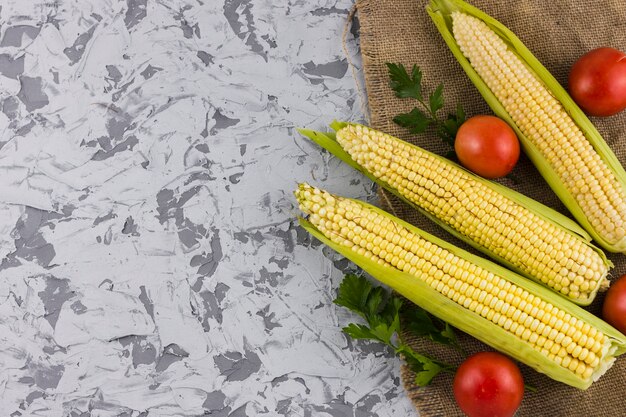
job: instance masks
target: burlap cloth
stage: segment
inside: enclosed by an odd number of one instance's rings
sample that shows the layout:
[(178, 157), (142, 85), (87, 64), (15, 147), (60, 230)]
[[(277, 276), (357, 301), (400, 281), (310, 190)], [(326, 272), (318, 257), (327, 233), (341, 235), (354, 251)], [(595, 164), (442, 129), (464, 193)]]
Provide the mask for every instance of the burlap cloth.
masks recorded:
[[(385, 62), (402, 62), (406, 67), (416, 63), (423, 69), (425, 90), (431, 92), (440, 82), (444, 83), (444, 95), (447, 110), (452, 110), (461, 102), (468, 116), (492, 113), (445, 44), (425, 10), (427, 0), (357, 0), (356, 8), (360, 25), (360, 38), (365, 79), (372, 126), (443, 155), (450, 149), (432, 134), (415, 137), (393, 123), (392, 118), (399, 113), (408, 111), (416, 104), (408, 100), (397, 99), (390, 88)], [(626, 51), (626, 0), (587, 1), (583, 0), (526, 0), (516, 1), (474, 0), (470, 2), (502, 22), (515, 33), (562, 84), (566, 84), (568, 69), (582, 53), (600, 46), (610, 46)], [(551, 380), (522, 365), (525, 381), (537, 388), (537, 392), (527, 392), (517, 416), (605, 416), (609, 417), (626, 416), (626, 359), (622, 357), (602, 378), (585, 392)], [(451, 387), (453, 375), (439, 375), (430, 387), (420, 388), (414, 385), (412, 373), (404, 367), (402, 377), (408, 394), (422, 417), (463, 415), (455, 404)], [(530, 162), (523, 156), (514, 172), (518, 184), (506, 178), (504, 184), (564, 213), (565, 209)], [(380, 191), (381, 203), (384, 208), (434, 234), (467, 249), (466, 245), (450, 236), (388, 193)], [(622, 163), (626, 163), (626, 112), (610, 118), (593, 120)], [(462, 355), (448, 348), (433, 345), (404, 334), (404, 338), (411, 341), (415, 348), (458, 365), (463, 359)], [(611, 258), (616, 267), (612, 271), (612, 277), (617, 277), (626, 272), (626, 255), (612, 253)], [(462, 344), (470, 353), (490, 348), (464, 334), (460, 334)], [(590, 309), (597, 313), (604, 297), (600, 296)]]

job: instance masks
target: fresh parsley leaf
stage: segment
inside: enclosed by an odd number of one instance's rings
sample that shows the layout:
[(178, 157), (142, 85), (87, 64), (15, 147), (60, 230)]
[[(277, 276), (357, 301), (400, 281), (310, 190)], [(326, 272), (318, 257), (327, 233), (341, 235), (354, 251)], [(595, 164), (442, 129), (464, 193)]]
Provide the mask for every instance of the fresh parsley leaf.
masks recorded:
[(426, 363), (425, 363), (421, 371), (415, 372), (415, 381), (416, 385), (421, 386), (426, 386), (431, 383), (433, 378), (439, 374), (442, 370), (444, 369), (435, 362), (431, 361)]
[(448, 323), (444, 321), (444, 328), (440, 333), (442, 337), (445, 342), (444, 344), (448, 344), (448, 345), (456, 347), (461, 350), (462, 350), (452, 326)]
[(421, 85), (422, 74), (420, 68), (415, 65), (413, 65), (410, 76), (402, 63), (400, 64), (386, 63), (391, 80), (391, 87), (395, 92), (397, 97), (402, 98), (413, 98), (418, 100), (422, 100)]
[(346, 334), (355, 339), (369, 339), (378, 341), (391, 346), (392, 347), (392, 342), (394, 335), (397, 331), (397, 327), (393, 323), (390, 325), (383, 322), (379, 322), (375, 324), (370, 323), (370, 326), (352, 323), (342, 329)]
[(354, 339), (372, 339), (379, 340), (374, 334), (368, 326), (360, 324), (351, 323), (342, 329), (344, 332)]
[(442, 108), (444, 104), (443, 97), (443, 84), (439, 84), (435, 91), (430, 95), (429, 100), (429, 105), (431, 114), (436, 114), (438, 110)]
[[(351, 323), (342, 329), (346, 334), (355, 339), (361, 339), (374, 340), (385, 344), (401, 355), (416, 374), (416, 383), (426, 385), (440, 372), (453, 370), (453, 367), (416, 352), (398, 338), (401, 332), (400, 317), (400, 310), (402, 306), (402, 299), (393, 295), (381, 287), (374, 287), (365, 277), (354, 274), (347, 274), (340, 285), (337, 298), (333, 301), (339, 305), (343, 306), (358, 314), (365, 320), (367, 324), (359, 324)], [(441, 320), (430, 317), (424, 310), (416, 309), (415, 322), (417, 333), (422, 336), (456, 341), (451, 327)]]
[[(399, 297), (391, 296), (389, 299), (389, 301), (384, 308), (381, 313), (382, 318), (388, 322), (392, 322), (397, 319), (399, 320), (400, 312), (403, 302)], [(398, 327), (399, 329), (399, 322)]]
[(442, 121), (440, 125), (437, 133), (440, 138), (454, 147), (454, 142), (459, 128), (465, 121), (465, 114), (461, 106), (458, 104), (456, 114), (450, 113), (448, 114), (446, 120)]
[(405, 360), (410, 369), (415, 373), (415, 383), (419, 386), (424, 386), (429, 385), (434, 377), (443, 371), (453, 371), (454, 367), (440, 362), (434, 359), (416, 352), (413, 349), (406, 345), (402, 345), (399, 349), (398, 353), (400, 353)]
[[(388, 303), (388, 293), (381, 287), (373, 287), (371, 283), (363, 276), (355, 274), (347, 274), (340, 285), (337, 298), (334, 301), (335, 304), (343, 306), (360, 315), (367, 320), (376, 322), (383, 321), (390, 323), (394, 320), (391, 315), (397, 315), (399, 310), (398, 300), (393, 299)], [(390, 312), (380, 312), (388, 309), (393, 308)], [(383, 314), (379, 319), (379, 314)]]
[(414, 64), (410, 75), (402, 64), (386, 63), (390, 78), (391, 87), (399, 98), (412, 98), (417, 100), (418, 105), (409, 112), (396, 115), (392, 120), (397, 124), (408, 129), (413, 134), (420, 134), (425, 132), (430, 126), (434, 126), (436, 134), (453, 148), (455, 139), (459, 127), (465, 120), (465, 114), (460, 104), (457, 105), (456, 112), (448, 114), (445, 119), (437, 115), (444, 108), (443, 84), (439, 84), (435, 90), (428, 97), (428, 103), (423, 99), (422, 71)]
[(408, 327), (415, 335), (420, 336), (426, 336), (432, 339), (431, 335), (434, 334), (439, 333), (439, 329), (435, 325), (433, 321), (426, 311), (418, 308), (419, 309), (410, 309), (405, 312), (407, 320)]
[(402, 113), (394, 117), (393, 120), (396, 124), (409, 129), (411, 133), (416, 134), (423, 133), (427, 128), (433, 121), (430, 117), (423, 112), (417, 108), (413, 108), (410, 113)]
[(368, 299), (369, 295), (372, 289), (372, 286), (365, 277), (355, 274), (346, 274), (339, 287), (337, 297), (334, 301), (335, 304), (345, 307), (365, 318)]
[(386, 323), (381, 321), (377, 323), (371, 323), (370, 328), (373, 335), (380, 341), (392, 347), (393, 347), (394, 336), (399, 330), (399, 320), (390, 323)]
[(365, 313), (366, 319), (369, 319), (375, 317), (385, 305), (387, 295), (385, 290), (381, 287), (376, 287), (371, 289), (368, 296), (366, 303), (366, 309)]
[(451, 136), (455, 135), (458, 129), (459, 125), (456, 120), (455, 116), (451, 114), (449, 114), (447, 120), (443, 121), (441, 126), (444, 134), (448, 136)]
[(424, 310), (420, 308), (415, 308), (413, 309), (408, 309), (405, 313), (407, 328), (416, 335), (421, 337), (425, 337), (437, 343), (454, 347), (460, 349), (456, 335), (452, 327), (446, 322), (440, 319), (430, 315)]

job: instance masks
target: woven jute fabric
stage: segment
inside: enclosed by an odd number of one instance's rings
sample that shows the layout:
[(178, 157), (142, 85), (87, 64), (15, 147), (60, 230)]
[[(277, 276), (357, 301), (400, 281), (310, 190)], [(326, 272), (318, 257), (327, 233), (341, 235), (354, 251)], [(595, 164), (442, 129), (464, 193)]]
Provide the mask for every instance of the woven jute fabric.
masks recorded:
[[(450, 149), (432, 134), (413, 136), (393, 123), (392, 118), (400, 113), (409, 111), (416, 103), (396, 98), (390, 86), (385, 62), (402, 63), (406, 66), (418, 65), (423, 70), (425, 91), (430, 92), (440, 83), (444, 84), (444, 94), (447, 110), (452, 111), (460, 102), (468, 115), (492, 114), (485, 102), (448, 49), (425, 10), (426, 0), (357, 0), (356, 6), (360, 25), (360, 38), (365, 79), (372, 127), (394, 135), (440, 154), (444, 154)], [(599, 46), (610, 46), (626, 51), (626, 3), (622, 0), (593, 1), (579, 0), (520, 0), (516, 1), (472, 0), (472, 4), (499, 20), (514, 32), (562, 84), (566, 85), (568, 71), (577, 58), (585, 52)], [(605, 416), (609, 417), (626, 416), (626, 359), (621, 358), (602, 378), (586, 391), (578, 390), (552, 380), (522, 365), (525, 382), (537, 388), (537, 392), (527, 392), (517, 416)], [(463, 415), (455, 404), (452, 391), (452, 375), (439, 375), (429, 387), (416, 387), (410, 370), (403, 368), (402, 377), (406, 390), (422, 417)], [(566, 210), (528, 159), (523, 156), (512, 174), (515, 180), (503, 179), (502, 183), (566, 214)], [(413, 224), (466, 249), (470, 248), (449, 235), (392, 195), (381, 190), (380, 195), (382, 207)], [(622, 162), (626, 164), (626, 113), (614, 117), (592, 120)], [(460, 364), (466, 355), (404, 334), (403, 338), (408, 341), (418, 350), (454, 364)], [(459, 334), (461, 343), (468, 353), (491, 349), (465, 334)], [(609, 256), (615, 265), (612, 274), (613, 279), (626, 272), (626, 255), (613, 254)], [(604, 297), (600, 296), (589, 309), (597, 314)]]

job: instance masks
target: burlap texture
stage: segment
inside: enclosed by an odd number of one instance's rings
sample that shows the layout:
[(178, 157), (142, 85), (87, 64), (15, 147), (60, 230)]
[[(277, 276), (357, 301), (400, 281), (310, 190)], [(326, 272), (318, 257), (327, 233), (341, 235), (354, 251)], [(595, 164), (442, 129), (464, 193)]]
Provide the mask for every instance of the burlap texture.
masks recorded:
[[(460, 102), (469, 116), (492, 113), (445, 44), (425, 10), (427, 0), (357, 0), (362, 56), (372, 126), (443, 155), (450, 149), (431, 133), (415, 137), (393, 123), (392, 118), (399, 113), (408, 111), (416, 104), (408, 100), (397, 99), (390, 88), (385, 62), (402, 62), (406, 67), (416, 63), (423, 69), (425, 90), (432, 91), (438, 83), (443, 82), (446, 108), (451, 111)], [(611, 46), (626, 51), (626, 3), (622, 0), (591, 1), (579, 0), (525, 0), (517, 1), (473, 0), (472, 4), (499, 20), (512, 30), (564, 86), (569, 68), (582, 53), (600, 46)], [(537, 388), (537, 393), (527, 392), (517, 416), (605, 416), (609, 417), (626, 416), (626, 359), (620, 358), (614, 367), (588, 390), (582, 391), (551, 380), (522, 365), (525, 381)], [(415, 387), (410, 370), (404, 368), (402, 375), (405, 388), (422, 417), (463, 415), (455, 404), (451, 387), (452, 375), (438, 376), (431, 386), (424, 388)], [(565, 209), (530, 162), (523, 156), (513, 174), (518, 183), (505, 179), (502, 183), (564, 213)], [(468, 246), (450, 236), (390, 194), (381, 190), (381, 204), (386, 210), (467, 250)], [(626, 113), (609, 118), (593, 120), (622, 163), (626, 163)], [(464, 356), (445, 347), (436, 346), (404, 334), (419, 351), (424, 351), (451, 363), (459, 364)], [(610, 257), (615, 264), (611, 277), (617, 277), (626, 272), (626, 255), (612, 253)], [(470, 353), (490, 348), (461, 333), (462, 344)], [(603, 297), (599, 296), (589, 310), (598, 313)]]

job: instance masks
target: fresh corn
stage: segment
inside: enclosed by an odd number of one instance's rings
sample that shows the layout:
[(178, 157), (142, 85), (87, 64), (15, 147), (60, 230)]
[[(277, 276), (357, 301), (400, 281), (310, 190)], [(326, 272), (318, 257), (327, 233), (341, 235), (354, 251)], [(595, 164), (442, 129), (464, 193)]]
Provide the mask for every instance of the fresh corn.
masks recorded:
[(626, 174), (614, 155), (597, 131), (558, 83), (511, 32), (498, 22), (460, 0), (432, 0), (429, 12), (450, 47), (495, 112), (509, 121), (516, 130), (526, 151), (555, 192), (586, 230), (606, 249), (615, 252), (626, 252)]
[(554, 379), (585, 390), (610, 367), (616, 356), (626, 350), (626, 337), (596, 317), (540, 286), (491, 262), (468, 253), (428, 234), (374, 207), (359, 201), (336, 196), (302, 183), (295, 194), (302, 211), (309, 215), (308, 220), (301, 220), (302, 225), (313, 235), (351, 260), (375, 277), (426, 310), (493, 347), (506, 353)]
[[(610, 264), (602, 252), (589, 243), (590, 238), (570, 220), (540, 204), (497, 184), (478, 177), (446, 159), (391, 136), (358, 124), (335, 124), (337, 131), (331, 144), (331, 138), (321, 133), (302, 130), (302, 132), (343, 159), (351, 158), (351, 162), (380, 184), (393, 192), (462, 239), (490, 256), (532, 279), (554, 290), (578, 304), (587, 305), (592, 301), (601, 286), (608, 284), (607, 275)], [(342, 150), (328, 146), (334, 144)]]

